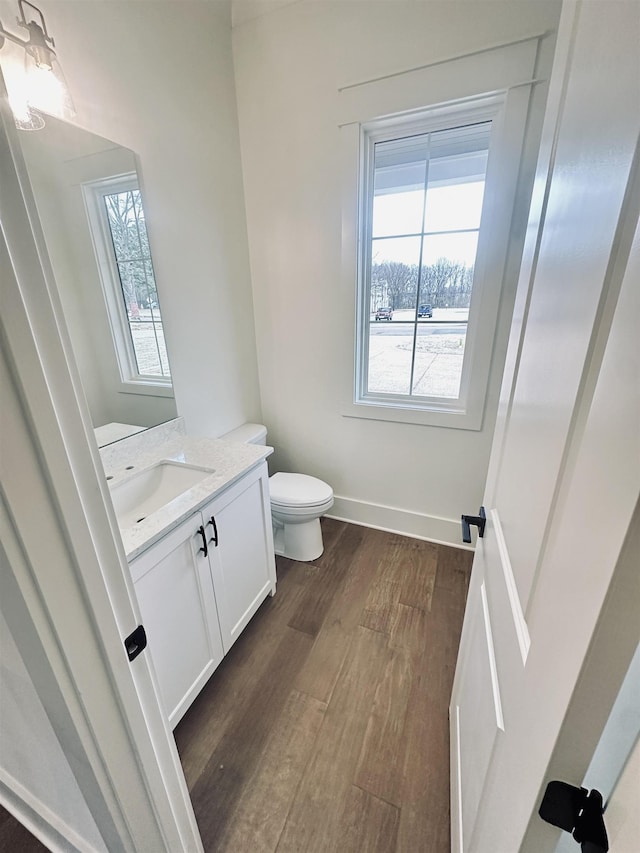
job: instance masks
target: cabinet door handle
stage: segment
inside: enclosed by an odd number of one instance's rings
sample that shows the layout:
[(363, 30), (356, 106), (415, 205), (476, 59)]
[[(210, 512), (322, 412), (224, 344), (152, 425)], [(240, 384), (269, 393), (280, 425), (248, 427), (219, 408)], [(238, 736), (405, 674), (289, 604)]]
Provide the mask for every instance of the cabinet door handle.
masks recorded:
[(218, 547), (218, 537), (217, 526), (213, 515), (207, 523), (213, 526), (214, 534), (209, 541), (214, 543), (214, 547)]
[(199, 548), (199, 551), (203, 552), (205, 557), (209, 556), (208, 555), (208, 549), (205, 531), (204, 526), (201, 525), (197, 531), (202, 537), (203, 547)]

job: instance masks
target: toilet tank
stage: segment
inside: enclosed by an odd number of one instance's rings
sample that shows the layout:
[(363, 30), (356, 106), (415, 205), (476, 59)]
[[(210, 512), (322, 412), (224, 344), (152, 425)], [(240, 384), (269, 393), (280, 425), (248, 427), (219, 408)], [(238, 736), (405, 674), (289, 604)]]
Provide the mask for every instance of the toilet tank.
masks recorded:
[(246, 423), (219, 437), (223, 440), (227, 440), (245, 443), (250, 443), (258, 445), (266, 445), (267, 428), (264, 425), (252, 423)]

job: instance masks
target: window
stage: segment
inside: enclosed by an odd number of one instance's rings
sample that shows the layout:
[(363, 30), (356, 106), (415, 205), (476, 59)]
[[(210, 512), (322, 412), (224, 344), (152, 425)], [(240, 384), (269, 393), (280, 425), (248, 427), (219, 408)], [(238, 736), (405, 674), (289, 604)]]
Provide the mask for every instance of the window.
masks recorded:
[(464, 412), (471, 357), (468, 334), (471, 307), (482, 289), (482, 279), (476, 270), (492, 120), (471, 114), (430, 122), (428, 116), (421, 120), (368, 125), (363, 134), (365, 172), (361, 200), (362, 218), (356, 403), (416, 410)]
[(542, 40), (536, 37), (476, 54), (461, 56), (366, 80), (350, 82), (339, 88), (337, 116), (341, 138), (342, 240), (339, 334), (335, 338), (342, 364), (351, 356), (354, 370), (339, 372), (343, 416), (465, 430), (482, 430), (485, 415), (492, 417), (498, 393), (525, 239), (525, 228), (546, 93), (538, 75)]
[(87, 209), (122, 381), (126, 385), (145, 386), (158, 391), (171, 386), (170, 372), (141, 195), (135, 174), (90, 183), (84, 186)]

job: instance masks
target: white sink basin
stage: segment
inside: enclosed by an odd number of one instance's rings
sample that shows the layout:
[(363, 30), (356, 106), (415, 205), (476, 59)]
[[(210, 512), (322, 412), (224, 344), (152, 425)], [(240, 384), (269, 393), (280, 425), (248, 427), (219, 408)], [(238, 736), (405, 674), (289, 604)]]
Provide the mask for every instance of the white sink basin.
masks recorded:
[(178, 462), (163, 461), (130, 477), (125, 481), (110, 488), (112, 500), (120, 528), (130, 527), (142, 520), (191, 488), (214, 472), (214, 470), (194, 467)]

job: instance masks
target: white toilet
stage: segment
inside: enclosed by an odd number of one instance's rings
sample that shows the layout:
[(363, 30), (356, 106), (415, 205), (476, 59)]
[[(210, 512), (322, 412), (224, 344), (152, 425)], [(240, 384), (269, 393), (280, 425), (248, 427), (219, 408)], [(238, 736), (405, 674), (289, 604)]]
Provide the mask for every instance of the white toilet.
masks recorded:
[[(334, 501), (332, 488), (320, 479), (308, 475), (293, 473), (276, 473), (269, 478), (269, 482), (275, 553), (301, 562), (314, 560), (322, 554), (324, 549), (320, 523), (320, 519), (333, 505)], [(221, 439), (256, 444), (266, 444), (267, 429), (263, 425), (247, 423), (222, 436)]]

